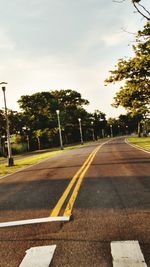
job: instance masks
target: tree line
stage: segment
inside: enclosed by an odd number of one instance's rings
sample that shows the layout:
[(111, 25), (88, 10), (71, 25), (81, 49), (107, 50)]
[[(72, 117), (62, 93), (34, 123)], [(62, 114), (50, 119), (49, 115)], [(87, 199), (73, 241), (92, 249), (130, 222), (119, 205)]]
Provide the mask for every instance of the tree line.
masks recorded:
[[(60, 110), (60, 118), (63, 142), (64, 145), (66, 145), (80, 142), (79, 119), (80, 117), (81, 121), (84, 142), (85, 141), (96, 140), (108, 136), (117, 136), (130, 133), (136, 131), (137, 125), (137, 116), (131, 118), (130, 114), (122, 115), (117, 119), (109, 118), (111, 119), (106, 120), (106, 114), (97, 109), (92, 113), (87, 112), (85, 108), (89, 103), (89, 101), (83, 98), (79, 92), (70, 89), (62, 90), (44, 91), (32, 94), (33, 95), (23, 95), (18, 101), (19, 106), (21, 111), (19, 112), (8, 110), (8, 116), (9, 120), (11, 137), (13, 152), (19, 152), (15, 148), (17, 143), (19, 148), (21, 145), (21, 151), (41, 149), (60, 146), (59, 139), (58, 119), (57, 117), (56, 110)], [(3, 110), (0, 110), (0, 123), (1, 153), (3, 155), (7, 152), (6, 145), (6, 118)], [(112, 126), (112, 132), (110, 131)]]
[[(59, 134), (56, 110), (60, 110), (60, 116), (62, 135), (64, 144), (70, 144), (79, 142), (80, 138), (79, 123), (78, 119), (80, 118), (82, 123), (83, 137), (84, 141), (101, 138), (107, 136), (113, 136), (136, 133), (138, 128), (138, 135), (141, 136), (141, 131), (146, 136), (150, 130), (150, 43), (150, 12), (142, 5), (140, 0), (131, 0), (138, 13), (147, 19), (143, 29), (136, 34), (135, 43), (132, 47), (134, 55), (130, 59), (125, 58), (119, 59), (115, 67), (115, 69), (110, 71), (110, 75), (105, 81), (106, 85), (117, 82), (124, 81), (124, 83), (120, 88), (119, 92), (115, 96), (113, 105), (114, 107), (123, 106), (127, 111), (127, 115), (120, 115), (118, 119), (111, 118), (106, 121), (106, 114), (98, 110), (97, 110), (92, 113), (88, 113), (85, 108), (89, 104), (88, 100), (82, 98), (81, 94), (78, 92), (70, 89), (66, 90), (55, 90), (47, 92), (43, 91), (32, 95), (23, 95), (18, 101), (21, 111), (19, 112), (8, 110), (8, 114), (10, 126), (10, 130), (12, 142), (20, 145), (25, 150), (31, 150), (59, 146)], [(5, 155), (6, 147), (6, 119), (3, 110), (0, 110), (0, 153)], [(117, 2), (122, 2), (126, 0), (114, 1)]]

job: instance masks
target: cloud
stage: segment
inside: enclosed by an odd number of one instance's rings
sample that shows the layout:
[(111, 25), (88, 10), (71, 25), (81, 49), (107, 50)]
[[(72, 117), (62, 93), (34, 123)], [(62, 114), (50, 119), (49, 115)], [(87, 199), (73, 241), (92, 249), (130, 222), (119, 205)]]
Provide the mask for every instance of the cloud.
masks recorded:
[(0, 28), (0, 47), (1, 53), (5, 53), (3, 52), (10, 50), (8, 51), (12, 51), (15, 47), (15, 43), (9, 38), (8, 34), (4, 29)]
[[(7, 92), (8, 105), (12, 108), (16, 108), (16, 102), (22, 94), (30, 94), (42, 90), (71, 88), (80, 92), (91, 102), (89, 109), (104, 109), (101, 111), (114, 114), (110, 105), (117, 88), (112, 87), (106, 90), (103, 84), (104, 79), (108, 77), (108, 71), (112, 69), (117, 59), (131, 54), (131, 48), (127, 45), (133, 40), (134, 36), (120, 30), (123, 28), (129, 31), (136, 31), (142, 23), (137, 14), (133, 14), (133, 10), (129, 1), (119, 4), (112, 1), (100, 0), (81, 0), (77, 1), (71, 0), (30, 0), (29, 2), (25, 0), (14, 0), (12, 1), (6, 0), (1, 3), (2, 12), (0, 18), (0, 56), (1, 60), (0, 69), (0, 80), (8, 81)], [(4, 106), (0, 98), (0, 106)]]
[(109, 47), (118, 45), (124, 42), (125, 39), (126, 41), (127, 37), (124, 33), (107, 33), (109, 34), (105, 34), (101, 36), (101, 41), (103, 41), (106, 46)]

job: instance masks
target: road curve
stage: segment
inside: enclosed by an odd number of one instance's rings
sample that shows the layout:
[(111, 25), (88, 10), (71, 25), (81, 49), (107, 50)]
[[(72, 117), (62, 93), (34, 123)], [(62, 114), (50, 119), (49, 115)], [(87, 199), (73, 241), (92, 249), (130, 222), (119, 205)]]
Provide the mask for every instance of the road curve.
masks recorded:
[[(103, 145), (94, 155), (93, 152), (99, 144), (97, 143), (60, 154), (30, 168), (26, 169), (0, 180), (0, 222), (9, 221), (48, 217), (51, 213), (62, 196), (71, 180), (83, 165), (90, 155), (94, 156), (83, 176), (72, 211), (71, 221), (67, 222), (57, 222), (45, 223), (4, 228), (0, 228), (0, 266), (18, 266), (25, 255), (25, 251), (31, 247), (51, 245), (56, 245), (56, 250), (50, 267), (63, 266), (68, 267), (85, 266), (89, 267), (93, 266), (112, 267), (111, 242), (115, 241), (138, 240), (147, 266), (150, 266), (150, 188), (150, 155), (126, 144), (123, 138), (117, 138)], [(73, 188), (65, 199), (59, 215), (62, 216), (73, 192)]]

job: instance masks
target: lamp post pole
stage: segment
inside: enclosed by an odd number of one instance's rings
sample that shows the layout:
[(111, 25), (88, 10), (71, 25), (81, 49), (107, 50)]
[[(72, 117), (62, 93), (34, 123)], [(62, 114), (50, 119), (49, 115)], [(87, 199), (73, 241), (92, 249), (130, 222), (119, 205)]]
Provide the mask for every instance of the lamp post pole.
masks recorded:
[(91, 122), (92, 126), (92, 133), (93, 141), (95, 141), (94, 131), (94, 127), (93, 126), (94, 122), (93, 121)]
[(62, 137), (61, 131), (60, 118), (59, 116), (60, 112), (59, 110), (56, 110), (58, 122), (59, 131), (60, 143), (61, 150), (63, 150), (63, 146)]
[(28, 152), (30, 149), (30, 141), (28, 132), (29, 128), (26, 126), (25, 125), (22, 129), (24, 130), (26, 135), (27, 144)]
[(112, 125), (110, 125), (111, 133), (111, 137), (113, 137), (113, 132)]
[(126, 124), (126, 135), (128, 135), (128, 126)]
[(6, 121), (6, 125), (7, 139), (8, 157), (8, 166), (12, 166), (14, 165), (14, 161), (12, 156), (12, 152), (10, 138), (9, 122), (8, 118), (7, 107), (6, 102), (6, 98), (5, 94), (6, 88), (4, 85), (8, 84), (4, 82), (1, 82), (0, 85), (2, 85), (2, 89), (4, 97), (5, 114)]
[(83, 145), (83, 140), (82, 129), (81, 122), (81, 118), (78, 118), (79, 124), (80, 133), (81, 145)]
[(120, 125), (118, 125), (118, 134), (120, 137)]

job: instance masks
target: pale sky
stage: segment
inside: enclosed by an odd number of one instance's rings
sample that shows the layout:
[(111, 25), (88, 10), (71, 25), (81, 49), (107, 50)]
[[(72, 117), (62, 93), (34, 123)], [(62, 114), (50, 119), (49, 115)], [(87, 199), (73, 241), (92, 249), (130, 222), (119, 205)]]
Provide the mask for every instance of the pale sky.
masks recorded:
[[(133, 54), (131, 46), (134, 40), (134, 35), (127, 32), (135, 33), (143, 27), (145, 21), (139, 14), (135, 13), (130, 0), (126, 0), (123, 4), (116, 3), (111, 0), (28, 0), (0, 0), (1, 13), (0, 16), (0, 82), (4, 81), (8, 83), (6, 90), (7, 106), (14, 110), (19, 110), (17, 102), (21, 95), (29, 95), (37, 92), (46, 91), (57, 89), (72, 89), (80, 92), (83, 98), (89, 100), (90, 104), (86, 109), (91, 112), (97, 109), (105, 113), (109, 117), (116, 117), (124, 111), (121, 109), (114, 109), (111, 105), (116, 92), (119, 88), (119, 84), (114, 85), (104, 86), (104, 81), (109, 75), (109, 70), (113, 69), (119, 58), (128, 57)], [(2, 90), (0, 90), (0, 108), (4, 107)], [(150, 0), (142, 0), (142, 4), (150, 7)]]

